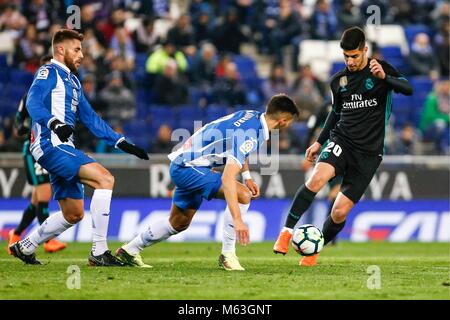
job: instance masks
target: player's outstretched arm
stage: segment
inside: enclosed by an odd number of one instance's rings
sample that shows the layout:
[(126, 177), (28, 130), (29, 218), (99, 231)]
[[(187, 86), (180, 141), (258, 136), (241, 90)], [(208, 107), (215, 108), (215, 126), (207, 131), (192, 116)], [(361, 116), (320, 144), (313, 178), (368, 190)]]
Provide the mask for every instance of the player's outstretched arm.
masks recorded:
[(241, 169), (240, 165), (236, 161), (229, 157), (224, 169), (222, 177), (222, 185), (226, 201), (233, 219), (233, 222), (237, 238), (241, 245), (246, 245), (249, 241), (249, 232), (248, 228), (243, 221), (238, 204), (238, 200), (236, 184), (236, 177), (239, 173)]
[(124, 139), (125, 140), (120, 141), (117, 145), (118, 148), (127, 153), (132, 154), (141, 159), (145, 160), (149, 160), (149, 158), (147, 152), (141, 148), (133, 144), (128, 142)]
[(134, 155), (141, 159), (149, 160), (148, 154), (141, 148), (131, 143), (127, 142), (123, 136), (112, 130), (110, 126), (96, 114), (87, 100), (84, 96), (84, 94), (82, 94), (80, 101), (78, 113), (81, 121), (97, 138), (103, 139), (109, 144), (115, 146), (123, 151)]

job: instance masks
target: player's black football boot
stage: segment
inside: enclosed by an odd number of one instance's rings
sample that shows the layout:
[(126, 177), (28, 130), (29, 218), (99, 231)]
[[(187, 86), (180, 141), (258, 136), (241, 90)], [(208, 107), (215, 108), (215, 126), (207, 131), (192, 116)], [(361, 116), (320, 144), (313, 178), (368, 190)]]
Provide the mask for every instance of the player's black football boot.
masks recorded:
[(90, 253), (88, 260), (90, 266), (112, 266), (121, 267), (126, 265), (120, 261), (113, 255), (112, 255), (110, 250), (106, 250), (103, 254), (96, 256), (93, 255), (92, 250)]
[(43, 265), (40, 261), (36, 259), (36, 257), (34, 253), (27, 255), (22, 252), (20, 246), (19, 242), (14, 242), (9, 248), (13, 256), (21, 260), (26, 264), (37, 265)]

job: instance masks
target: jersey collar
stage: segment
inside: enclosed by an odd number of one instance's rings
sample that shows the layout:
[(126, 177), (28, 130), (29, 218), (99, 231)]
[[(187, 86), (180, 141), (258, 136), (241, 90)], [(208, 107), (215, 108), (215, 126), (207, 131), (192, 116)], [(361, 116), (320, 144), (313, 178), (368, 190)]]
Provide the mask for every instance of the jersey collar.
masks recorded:
[(70, 69), (64, 64), (54, 59), (51, 59), (51, 63), (52, 63), (63, 69), (65, 71), (70, 74)]
[(267, 123), (265, 119), (265, 113), (262, 113), (260, 117), (260, 121), (264, 131), (264, 135), (265, 141), (269, 140), (269, 131)]

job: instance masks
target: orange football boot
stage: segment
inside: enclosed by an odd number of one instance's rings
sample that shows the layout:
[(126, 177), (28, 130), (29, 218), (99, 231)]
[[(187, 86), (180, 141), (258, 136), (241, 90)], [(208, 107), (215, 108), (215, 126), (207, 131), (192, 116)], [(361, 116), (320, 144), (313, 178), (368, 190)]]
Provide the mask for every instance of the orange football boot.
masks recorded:
[(15, 234), (15, 230), (13, 229), (11, 229), (8, 234), (8, 248), (7, 246), (8, 254), (11, 255), (12, 255), (12, 253), (9, 247), (14, 243), (20, 241), (21, 239), (20, 235)]
[(49, 253), (51, 253), (59, 251), (64, 249), (68, 246), (65, 243), (61, 242), (56, 239), (51, 239), (44, 244), (44, 250)]
[(277, 240), (276, 241), (273, 248), (274, 253), (280, 253), (284, 255), (288, 252), (290, 242), (292, 238), (292, 232), (289, 231), (284, 229), (280, 233)]
[(301, 266), (315, 266), (317, 263), (317, 259), (319, 254), (318, 253), (311, 256), (304, 256), (304, 257), (300, 259), (298, 264)]

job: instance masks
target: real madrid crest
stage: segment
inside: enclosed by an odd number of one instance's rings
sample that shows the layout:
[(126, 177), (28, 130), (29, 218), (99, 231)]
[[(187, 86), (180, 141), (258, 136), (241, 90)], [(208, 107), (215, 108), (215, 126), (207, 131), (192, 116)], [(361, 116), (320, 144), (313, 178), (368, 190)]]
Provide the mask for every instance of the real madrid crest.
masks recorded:
[(340, 79), (339, 85), (341, 86), (339, 87), (343, 87), (347, 86), (348, 83), (347, 76), (342, 76)]

